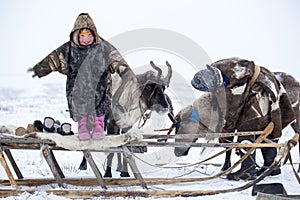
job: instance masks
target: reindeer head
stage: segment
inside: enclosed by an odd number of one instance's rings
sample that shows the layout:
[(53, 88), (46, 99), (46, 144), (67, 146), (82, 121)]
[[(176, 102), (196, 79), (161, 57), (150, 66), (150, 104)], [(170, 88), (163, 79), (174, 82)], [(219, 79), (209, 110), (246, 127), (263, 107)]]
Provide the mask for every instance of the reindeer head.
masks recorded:
[(159, 112), (164, 112), (169, 110), (170, 108), (170, 104), (168, 96), (164, 93), (165, 88), (169, 87), (170, 80), (172, 75), (172, 71), (171, 66), (167, 61), (166, 64), (168, 67), (168, 72), (166, 76), (164, 77), (162, 73), (162, 70), (151, 61), (150, 64), (157, 72), (156, 74), (154, 71), (148, 71), (143, 74), (137, 75), (137, 79), (141, 87), (142, 92), (140, 100), (146, 105), (147, 109), (148, 109)]

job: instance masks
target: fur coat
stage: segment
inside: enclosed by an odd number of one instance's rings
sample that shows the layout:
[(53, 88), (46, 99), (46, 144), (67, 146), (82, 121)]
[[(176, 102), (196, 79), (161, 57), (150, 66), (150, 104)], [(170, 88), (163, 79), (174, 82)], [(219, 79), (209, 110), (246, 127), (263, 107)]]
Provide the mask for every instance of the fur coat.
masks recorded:
[[(66, 89), (66, 95), (71, 118), (77, 121), (83, 116), (92, 115), (105, 115), (110, 111), (111, 103), (111, 87), (112, 83), (111, 78), (112, 73), (117, 72), (122, 79), (135, 79), (134, 82), (137, 81), (134, 74), (121, 55), (113, 45), (103, 39), (98, 35), (96, 27), (91, 17), (85, 13), (81, 13), (78, 17), (70, 34), (70, 40), (53, 51), (41, 61), (33, 67), (33, 71), (39, 78), (47, 75), (54, 71), (57, 71), (67, 76)], [(79, 44), (78, 37), (79, 31), (84, 28), (89, 28), (92, 32), (95, 38), (95, 42), (89, 46), (83, 46)]]

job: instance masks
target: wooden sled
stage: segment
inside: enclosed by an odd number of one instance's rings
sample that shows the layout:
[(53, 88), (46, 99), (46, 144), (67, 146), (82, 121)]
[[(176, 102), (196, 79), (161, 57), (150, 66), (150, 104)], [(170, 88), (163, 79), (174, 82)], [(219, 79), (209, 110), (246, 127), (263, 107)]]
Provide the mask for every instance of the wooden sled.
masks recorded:
[[(237, 143), (219, 144), (213, 144), (203, 143), (185, 144), (194, 147), (200, 147), (204, 146), (215, 147), (229, 147), (234, 148), (249, 147), (247, 153), (229, 169), (225, 171), (209, 177), (168, 179), (144, 179), (139, 171), (134, 159), (132, 152), (127, 147), (142, 145), (166, 147), (180, 146), (184, 144), (173, 142), (155, 142), (149, 141), (149, 135), (144, 137), (143, 141), (133, 140), (120, 146), (95, 149), (86, 149), (82, 150), (95, 175), (96, 178), (91, 181), (86, 181), (90, 184), (96, 184), (101, 186), (103, 190), (53, 190), (46, 190), (54, 194), (72, 198), (86, 198), (94, 196), (101, 196), (110, 197), (112, 196), (135, 197), (139, 196), (144, 197), (154, 196), (161, 197), (191, 196), (210, 195), (229, 192), (240, 191), (244, 190), (259, 182), (277, 165), (286, 158), (291, 148), (297, 144), (298, 138), (297, 134), (290, 140), (283, 144), (261, 143), (273, 129), (273, 125), (271, 122), (253, 144), (241, 144)], [(131, 191), (125, 190), (106, 190), (108, 185), (128, 186), (139, 185), (144, 189), (148, 189), (148, 185), (181, 183), (188, 182), (198, 182), (218, 178), (230, 172), (257, 148), (263, 146), (275, 146), (279, 148), (278, 154), (273, 164), (262, 174), (254, 180), (248, 182), (244, 185), (239, 187), (229, 189), (217, 190), (193, 190), (165, 191), (135, 190)], [(54, 150), (69, 150), (56, 145), (56, 143), (47, 139), (33, 138), (18, 138), (10, 136), (0, 135), (1, 142), (0, 147), (0, 156), (1, 162), (8, 176), (9, 181), (0, 181), (0, 184), (7, 185), (11, 185), (12, 189), (1, 190), (1, 197), (16, 195), (25, 192), (33, 193), (36, 190), (19, 190), (17, 185), (30, 184), (31, 181), (24, 178), (10, 152), (10, 149), (42, 149), (42, 153), (52, 172), (54, 179), (46, 181), (40, 180), (36, 180), (33, 185), (45, 184), (52, 182), (57, 183), (60, 187), (64, 187), (64, 184), (67, 183), (76, 185), (74, 180), (66, 179), (62, 171), (59, 166), (53, 153)], [(135, 179), (109, 179), (103, 178), (92, 157), (91, 152), (98, 152), (121, 152), (127, 160), (133, 172)], [(15, 180), (4, 157), (4, 152), (16, 173), (18, 180)], [(85, 181), (80, 181), (83, 185)], [(153, 138), (157, 139), (158, 135)]]

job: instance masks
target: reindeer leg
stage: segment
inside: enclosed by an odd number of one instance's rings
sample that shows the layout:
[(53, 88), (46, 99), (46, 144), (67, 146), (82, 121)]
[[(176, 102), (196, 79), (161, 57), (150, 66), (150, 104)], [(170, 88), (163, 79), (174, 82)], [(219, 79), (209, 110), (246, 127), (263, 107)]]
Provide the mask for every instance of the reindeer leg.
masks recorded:
[(116, 170), (120, 172), (122, 171), (122, 164), (121, 153), (117, 153), (117, 161), (118, 159), (117, 164), (117, 169)]
[(111, 170), (112, 162), (114, 155), (114, 153), (110, 153), (107, 157), (107, 165), (106, 170), (104, 176), (105, 177), (110, 177), (111, 179), (112, 175)]
[(229, 168), (231, 167), (231, 154), (232, 150), (230, 150), (226, 152), (224, 164), (221, 169), (221, 171), (225, 171)]
[(121, 177), (130, 177), (130, 176), (128, 172), (128, 164), (126, 160), (127, 159), (123, 157), (123, 161), (122, 170), (120, 174)]
[(80, 170), (87, 170), (87, 162), (85, 157), (84, 155), (81, 163), (79, 167)]
[[(226, 151), (224, 164), (223, 165), (221, 169), (221, 171), (224, 171), (231, 167), (231, 156), (232, 150), (227, 150), (229, 151)], [(219, 142), (222, 143), (226, 143), (230, 142), (229, 143), (233, 141), (234, 137), (229, 137), (227, 138), (219, 138)]]

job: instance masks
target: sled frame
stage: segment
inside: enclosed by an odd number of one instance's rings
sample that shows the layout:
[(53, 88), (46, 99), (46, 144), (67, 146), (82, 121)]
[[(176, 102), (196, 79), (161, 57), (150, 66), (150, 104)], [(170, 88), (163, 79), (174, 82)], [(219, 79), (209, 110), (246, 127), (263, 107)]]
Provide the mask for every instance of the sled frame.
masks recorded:
[[(10, 149), (36, 150), (41, 149), (43, 156), (47, 163), (58, 186), (64, 188), (63, 182), (64, 183), (65, 176), (62, 171), (57, 161), (53, 152), (55, 150), (63, 150), (70, 151), (65, 149), (55, 146), (52, 141), (37, 139), (39, 138), (17, 138), (9, 136), (1, 136), (0, 153), (0, 159), (1, 163), (4, 168), (8, 178), (12, 187), (16, 189), (18, 188), (17, 182), (14, 178), (13, 174), (9, 167), (9, 165), (5, 158), (4, 153), (5, 153), (19, 181), (24, 178), (20, 170), (11, 153)], [(142, 188), (147, 189), (147, 185), (144, 180), (135, 162), (134, 157), (126, 145), (122, 147), (112, 147), (97, 151), (91, 150), (83, 150), (83, 153), (89, 164), (94, 174), (99, 185), (105, 190), (107, 189), (105, 182), (102, 175), (95, 162), (92, 156), (92, 152), (122, 153), (131, 168), (133, 173), (135, 177), (139, 182)]]

